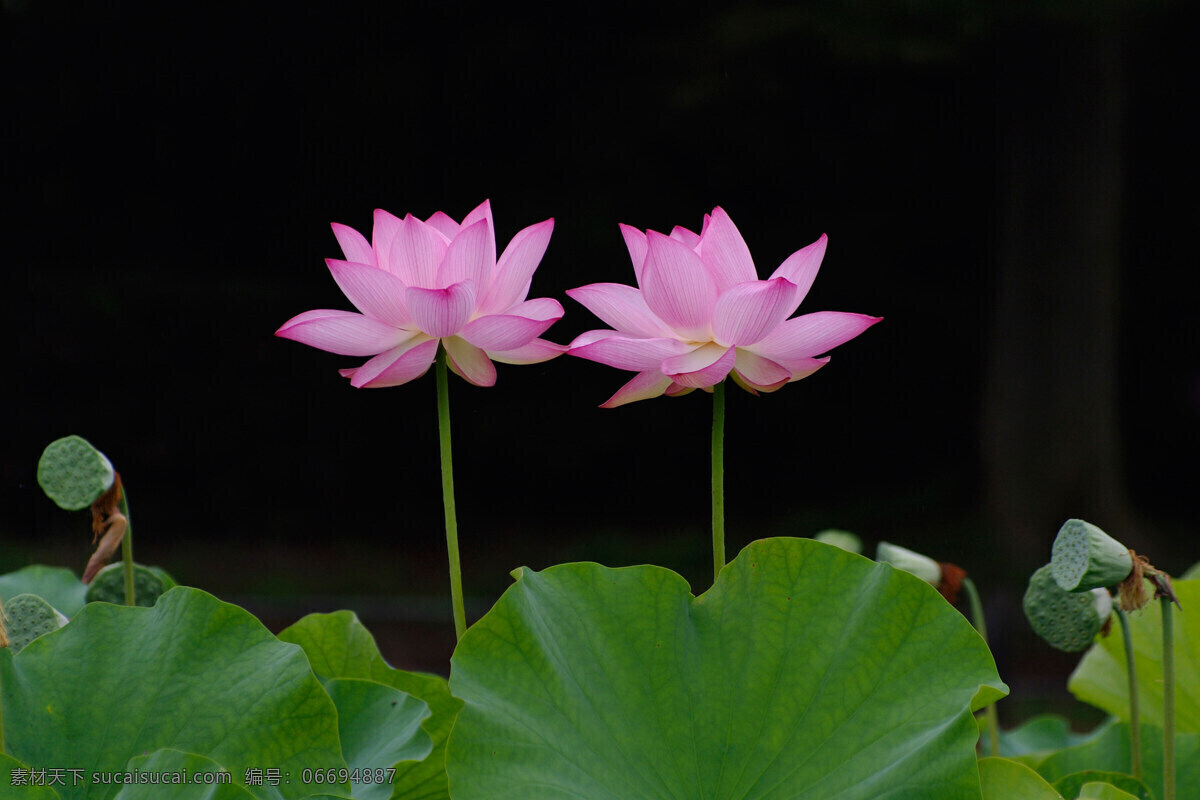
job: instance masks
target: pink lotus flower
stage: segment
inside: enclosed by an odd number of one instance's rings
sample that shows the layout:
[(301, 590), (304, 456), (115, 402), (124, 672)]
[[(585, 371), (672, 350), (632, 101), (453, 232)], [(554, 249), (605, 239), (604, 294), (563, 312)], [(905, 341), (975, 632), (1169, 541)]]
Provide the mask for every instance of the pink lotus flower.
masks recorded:
[(304, 312), (285, 323), (275, 335), (341, 355), (375, 356), (357, 368), (339, 370), (356, 387), (383, 387), (403, 384), (423, 375), (433, 362), (440, 342), (445, 348), (450, 369), (474, 385), (491, 386), (496, 382), (495, 362), (529, 364), (548, 360), (562, 353), (566, 347), (536, 338), (565, 313), (557, 300), (546, 298), (527, 300), (531, 279), (547, 247), (553, 228), (552, 218), (519, 231), (497, 261), (491, 206), (486, 200), (458, 223), (440, 211), (423, 221), (409, 214), (402, 220), (385, 211), (376, 209), (371, 242), (349, 227), (334, 222), (332, 228), (346, 258), (325, 260), (336, 283), (360, 313), (326, 309)]
[(570, 345), (567, 353), (639, 373), (601, 406), (609, 408), (666, 394), (673, 397), (700, 388), (708, 391), (731, 374), (736, 382), (751, 393), (776, 391), (786, 383), (806, 378), (830, 360), (820, 355), (860, 334), (882, 318), (843, 312), (816, 312), (789, 319), (812, 286), (826, 249), (825, 235), (786, 259), (767, 280), (759, 280), (746, 243), (726, 212), (719, 207), (705, 217), (700, 235), (677, 226), (669, 236), (620, 225), (640, 288), (600, 282), (566, 292), (616, 330), (593, 330), (580, 335)]

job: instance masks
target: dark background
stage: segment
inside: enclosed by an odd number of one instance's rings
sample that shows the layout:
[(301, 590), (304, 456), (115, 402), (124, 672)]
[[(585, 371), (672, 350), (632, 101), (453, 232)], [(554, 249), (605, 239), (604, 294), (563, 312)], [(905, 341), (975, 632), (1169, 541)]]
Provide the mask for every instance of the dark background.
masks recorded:
[[(729, 556), (755, 538), (841, 528), (908, 546), (965, 566), (985, 592), (1001, 674), (1016, 690), (1004, 714), (1011, 722), (1043, 694), (1064, 699), (1061, 678), (1074, 662), (1031, 637), (1019, 598), (1065, 517), (1087, 517), (1176, 575), (1200, 558), (1194, 490), (1200, 427), (1200, 354), (1194, 316), (1197, 223), (1195, 13), (1186, 2), (833, 2), (621, 5), (385, 3), (200, 4), (5, 0), (0, 17), (3, 208), (6, 444), (0, 451), (0, 569), (42, 561), (83, 569), (89, 550), (86, 516), (56, 510), (33, 478), (42, 447), (66, 433), (83, 434), (113, 459), (130, 493), (138, 561), (160, 564), (184, 581), (245, 604), (276, 628), (308, 612), (355, 607), (397, 665), (445, 671), (451, 647), (432, 374), (397, 389), (355, 391), (335, 370), (360, 363), (272, 337), (282, 322), (309, 308), (349, 308), (322, 263), (340, 252), (327, 224), (338, 220), (369, 233), (372, 209), (459, 217), (490, 197), (501, 246), (519, 229), (553, 215), (557, 227), (530, 294), (560, 298), (568, 313), (546, 336), (562, 343), (600, 324), (563, 291), (589, 282), (633, 282), (617, 222), (665, 231), (723, 205), (744, 234), (764, 278), (790, 253), (828, 232), (830, 251), (802, 312), (829, 309), (884, 315), (885, 321), (835, 352), (828, 368), (771, 396), (730, 392), (726, 455)], [(501, 366), (495, 388), (451, 384), (460, 527), (473, 616), (504, 591), (508, 569), (574, 560), (661, 564), (708, 588), (708, 397), (702, 393), (598, 410), (630, 374), (567, 357), (538, 366)]]

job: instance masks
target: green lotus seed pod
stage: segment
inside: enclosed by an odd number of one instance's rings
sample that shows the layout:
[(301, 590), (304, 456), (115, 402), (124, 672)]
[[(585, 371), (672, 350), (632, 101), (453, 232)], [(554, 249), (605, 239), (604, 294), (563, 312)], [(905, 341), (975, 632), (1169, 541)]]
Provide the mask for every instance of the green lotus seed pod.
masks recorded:
[(886, 562), (897, 568), (908, 572), (935, 586), (940, 585), (942, 578), (942, 570), (939, 564), (933, 559), (905, 548), (882, 541), (878, 544), (876, 560), (880, 562)]
[(1023, 602), (1025, 614), (1035, 632), (1054, 648), (1068, 652), (1078, 652), (1089, 647), (1112, 611), (1112, 598), (1104, 588), (1085, 592), (1069, 592), (1061, 588), (1053, 573), (1053, 566), (1048, 564), (1039, 569), (1031, 576)]
[(114, 471), (110, 460), (88, 442), (80, 437), (72, 435), (56, 440), (46, 447), (38, 463), (37, 479), (47, 496), (64, 510), (80, 510), (88, 507), (114, 484)]
[(8, 622), (7, 629), (11, 648), (14, 654), (18, 653), (31, 642), (40, 636), (58, 629), (70, 621), (50, 605), (46, 600), (34, 594), (24, 593), (11, 597), (4, 607)]
[(1118, 584), (1129, 575), (1133, 567), (1132, 558), (1127, 548), (1094, 525), (1079, 519), (1069, 519), (1060, 529), (1053, 545), (1051, 566), (1058, 585), (1066, 591), (1082, 592)]
[[(118, 605), (125, 605), (125, 584), (123, 563), (117, 562), (101, 569), (92, 581), (85, 596), (86, 602), (106, 602)], [(135, 562), (134, 567), (134, 584), (135, 604), (139, 606), (151, 607), (166, 590), (163, 580), (148, 568)]]
[(829, 529), (817, 533), (813, 538), (817, 541), (838, 547), (846, 551), (857, 554), (862, 554), (863, 549), (861, 539), (855, 534), (841, 530)]

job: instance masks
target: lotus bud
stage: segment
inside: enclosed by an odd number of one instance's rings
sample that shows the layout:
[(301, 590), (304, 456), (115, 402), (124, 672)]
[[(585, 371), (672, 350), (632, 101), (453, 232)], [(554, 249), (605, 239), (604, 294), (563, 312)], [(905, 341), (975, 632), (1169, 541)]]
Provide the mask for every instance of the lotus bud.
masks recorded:
[(888, 563), (897, 568), (915, 575), (936, 587), (942, 583), (942, 569), (938, 562), (926, 556), (899, 546), (882, 541), (877, 546), (877, 561)]
[(1088, 648), (1107, 622), (1113, 607), (1111, 595), (1103, 587), (1081, 592), (1068, 592), (1057, 583), (1052, 564), (1041, 567), (1031, 577), (1023, 602), (1024, 612), (1035, 632), (1054, 648), (1068, 652), (1077, 652)]
[(862, 554), (863, 549), (861, 539), (855, 534), (845, 531), (833, 529), (829, 529), (817, 533), (813, 538), (817, 541), (834, 546), (846, 551), (857, 554)]
[(1055, 581), (1064, 591), (1083, 592), (1093, 589), (1117, 585), (1130, 575), (1133, 568), (1133, 559), (1128, 548), (1108, 535), (1098, 527), (1080, 519), (1069, 519), (1060, 529), (1053, 545), (1051, 565)]

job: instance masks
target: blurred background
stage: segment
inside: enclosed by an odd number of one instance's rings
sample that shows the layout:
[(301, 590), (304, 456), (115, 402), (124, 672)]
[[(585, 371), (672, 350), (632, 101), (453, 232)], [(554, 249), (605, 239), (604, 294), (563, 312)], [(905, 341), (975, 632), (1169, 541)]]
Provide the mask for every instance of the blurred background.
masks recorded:
[[(555, 233), (531, 293), (560, 299), (568, 313), (546, 336), (561, 343), (601, 324), (563, 291), (597, 281), (634, 281), (617, 222), (668, 232), (721, 204), (738, 224), (764, 277), (791, 253), (827, 232), (829, 253), (801, 312), (831, 309), (885, 316), (884, 322), (837, 350), (826, 369), (771, 396), (730, 391), (725, 444), (729, 558), (754, 538), (848, 529), (873, 546), (882, 538), (964, 566), (984, 591), (1000, 672), (1015, 690), (1000, 712), (1007, 724), (1049, 705), (1076, 709), (1061, 682), (1077, 659), (1051, 650), (1030, 632), (1019, 607), (1029, 573), (1048, 560), (1052, 537), (1066, 517), (1086, 517), (1175, 575), (1200, 559), (1194, 490), (1200, 429), (1200, 340), (1193, 319), (1197, 224), (1195, 6), (1185, 2), (925, 0), (470, 6), (442, 3), (199, 4), (4, 0), (0, 17), (3, 274), (6, 432), (0, 454), (0, 572), (40, 561), (82, 570), (91, 549), (87, 514), (58, 511), (35, 484), (36, 461), (47, 442), (75, 432), (111, 457), (130, 493), (138, 560), (251, 609), (276, 629), (313, 610), (356, 609), (395, 665), (446, 672), (453, 641), (445, 567), (433, 375), (391, 390), (353, 390), (336, 370), (361, 363), (273, 337), (282, 322), (309, 308), (350, 308), (322, 262), (341, 255), (328, 224), (335, 220), (369, 233), (373, 209), (459, 217), (490, 197), (501, 247), (521, 228), (554, 216)], [(456, 477), (469, 617), (481, 615), (509, 584), (509, 569), (575, 560), (669, 566), (704, 591), (710, 581), (708, 436), (712, 402), (706, 393), (597, 409), (630, 374), (565, 357), (539, 366), (501, 366), (495, 388), (451, 382)]]

